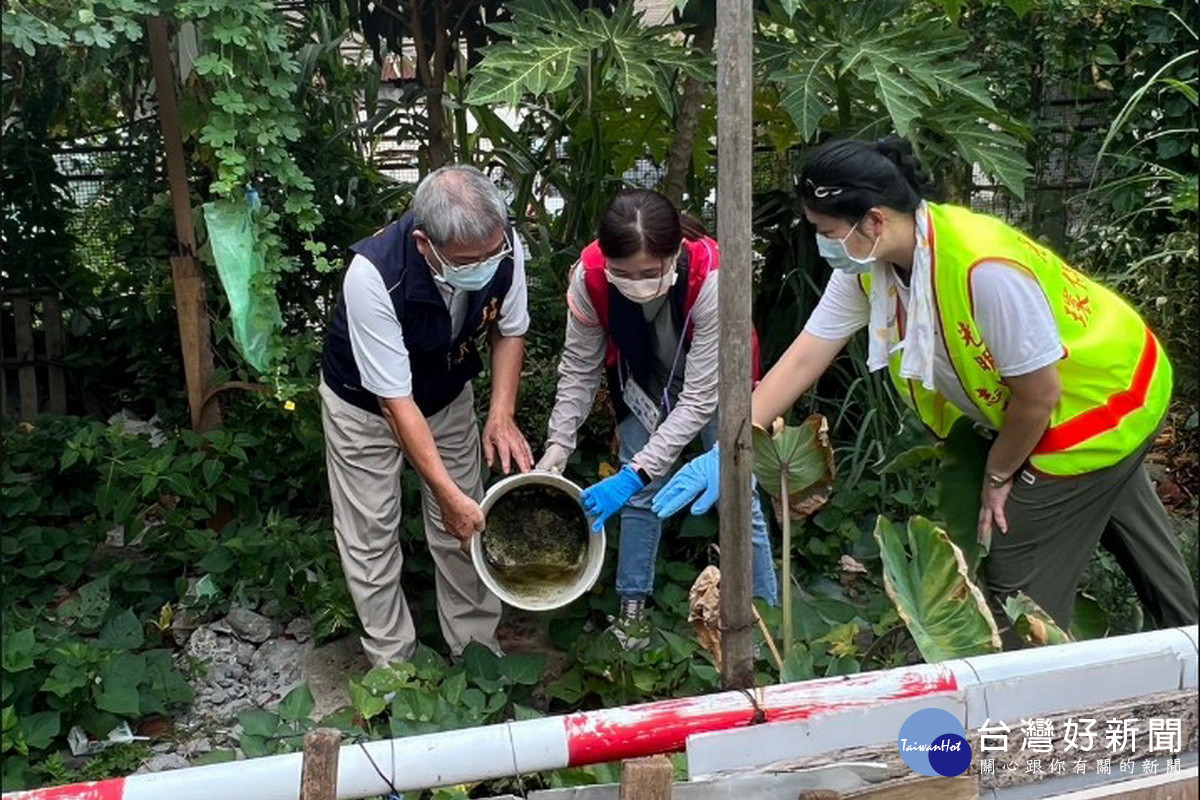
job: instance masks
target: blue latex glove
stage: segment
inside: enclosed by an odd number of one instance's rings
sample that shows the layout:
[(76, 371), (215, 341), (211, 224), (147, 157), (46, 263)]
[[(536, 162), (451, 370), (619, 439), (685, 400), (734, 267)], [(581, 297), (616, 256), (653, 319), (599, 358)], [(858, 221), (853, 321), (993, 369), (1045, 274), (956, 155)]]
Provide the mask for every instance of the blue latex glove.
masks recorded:
[(715, 445), (709, 451), (689, 462), (676, 472), (661, 490), (657, 492), (652, 501), (652, 510), (661, 518), (666, 518), (676, 513), (699, 495), (691, 507), (691, 513), (698, 515), (706, 513), (718, 500), (720, 491), (719, 470), (719, 446)]
[(587, 515), (593, 519), (592, 532), (597, 533), (601, 532), (607, 519), (618, 511), (636, 494), (644, 487), (643, 480), (631, 466), (625, 465), (617, 473), (589, 487), (582, 492), (581, 503)]

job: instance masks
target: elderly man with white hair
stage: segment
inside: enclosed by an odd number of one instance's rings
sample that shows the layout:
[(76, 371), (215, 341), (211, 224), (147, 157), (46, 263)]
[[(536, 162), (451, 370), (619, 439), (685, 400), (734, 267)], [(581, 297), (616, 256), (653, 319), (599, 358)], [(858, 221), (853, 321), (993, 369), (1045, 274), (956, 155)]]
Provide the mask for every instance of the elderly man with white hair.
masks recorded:
[(345, 575), (364, 631), (363, 648), (374, 665), (412, 658), (416, 645), (415, 626), (401, 586), (402, 553), (399, 538), (402, 464), (407, 460), (421, 476), (425, 536), (436, 566), (437, 605), (442, 632), (456, 657), (471, 640), (498, 650), (495, 636), (501, 602), (484, 587), (466, 554), (471, 536), (483, 530), (480, 436), (471, 381), (483, 368), (477, 342), (486, 334), (491, 349), (492, 397), (482, 439), (482, 457), (503, 469), (527, 471), (534, 461), (528, 444), (513, 419), (529, 319), (523, 253), (515, 238), (502, 194), (484, 174), (468, 166), (449, 166), (431, 173), (419, 184), (409, 213), (356, 245), (325, 343), (320, 390), (335, 533)]

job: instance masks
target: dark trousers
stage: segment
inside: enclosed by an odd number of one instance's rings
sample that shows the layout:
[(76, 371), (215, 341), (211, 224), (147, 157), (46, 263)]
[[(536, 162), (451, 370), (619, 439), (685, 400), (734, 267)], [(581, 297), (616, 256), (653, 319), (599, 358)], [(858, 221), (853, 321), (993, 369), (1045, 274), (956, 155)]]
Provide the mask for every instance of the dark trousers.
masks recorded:
[(1195, 588), (1166, 513), (1144, 467), (1143, 460), (1152, 443), (1153, 435), (1141, 448), (1113, 466), (1081, 475), (1063, 478), (1037, 475), (1026, 469), (1018, 472), (1006, 509), (1009, 526), (1008, 534), (995, 533), (984, 568), (988, 590), (1006, 650), (1021, 646), (999, 607), (1005, 597), (1021, 589), (1039, 604), (1065, 630), (1071, 622), (1077, 586), (1098, 543), (1111, 553), (1129, 578), (1137, 594), (1153, 619), (1162, 627), (1196, 624), (1199, 613)]

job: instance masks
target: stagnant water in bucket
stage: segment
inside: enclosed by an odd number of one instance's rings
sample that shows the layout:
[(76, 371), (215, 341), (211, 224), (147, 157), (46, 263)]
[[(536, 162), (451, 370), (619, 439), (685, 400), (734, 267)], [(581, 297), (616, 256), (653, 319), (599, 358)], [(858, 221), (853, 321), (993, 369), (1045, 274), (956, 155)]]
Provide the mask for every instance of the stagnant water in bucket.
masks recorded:
[(589, 536), (586, 517), (577, 503), (566, 493), (550, 486), (527, 486), (511, 490), (498, 499), (489, 511), (482, 542), (485, 559), (498, 582), (510, 593), (531, 599), (552, 598), (577, 580), (586, 563)]

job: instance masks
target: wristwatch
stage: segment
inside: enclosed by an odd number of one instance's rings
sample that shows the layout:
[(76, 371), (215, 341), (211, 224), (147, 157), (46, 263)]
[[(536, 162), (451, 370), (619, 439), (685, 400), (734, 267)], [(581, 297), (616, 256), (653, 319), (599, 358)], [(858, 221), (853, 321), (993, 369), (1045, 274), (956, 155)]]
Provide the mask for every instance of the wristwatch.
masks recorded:
[(988, 473), (986, 476), (987, 483), (990, 488), (997, 489), (1001, 488), (1012, 480), (1012, 476), (1003, 476), (993, 473)]

